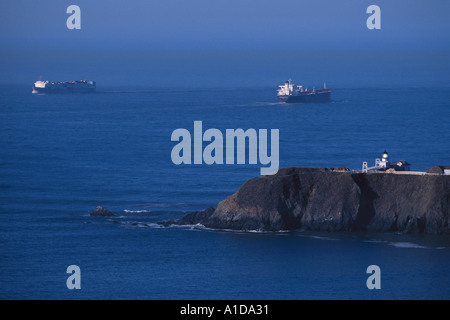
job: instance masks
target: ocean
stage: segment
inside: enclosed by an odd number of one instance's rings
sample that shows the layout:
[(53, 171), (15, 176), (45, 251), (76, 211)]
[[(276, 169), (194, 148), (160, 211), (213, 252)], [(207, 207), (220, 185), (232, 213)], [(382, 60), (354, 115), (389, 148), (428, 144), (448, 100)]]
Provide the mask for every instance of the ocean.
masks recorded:
[[(97, 93), (73, 95), (31, 95), (31, 86), (0, 86), (0, 299), (191, 299), (196, 300), (219, 299), (450, 299), (450, 236), (388, 233), (325, 233), (302, 231), (276, 232), (213, 230), (200, 226), (162, 227), (156, 222), (183, 217), (188, 212), (213, 206), (236, 191), (246, 180), (260, 175), (261, 164), (189, 164), (174, 165), (170, 154), (176, 143), (170, 140), (172, 132), (181, 127), (193, 133), (194, 121), (202, 121), (203, 129), (215, 128), (225, 133), (226, 129), (279, 129), (279, 166), (344, 167), (359, 171), (364, 160), (371, 165), (387, 149), (391, 160), (405, 160), (412, 164), (412, 170), (424, 171), (436, 165), (450, 165), (449, 87), (416, 87), (407, 85), (395, 87), (332, 87), (332, 102), (290, 105), (277, 103), (275, 87), (180, 88), (104, 87), (99, 84)], [(79, 265), (81, 289), (68, 290), (66, 282), (70, 274), (65, 272), (70, 265)], [(368, 278), (367, 267), (379, 265), (381, 288), (369, 290), (366, 284)], [(99, 205), (115, 213), (114, 217), (101, 218), (88, 216)]]

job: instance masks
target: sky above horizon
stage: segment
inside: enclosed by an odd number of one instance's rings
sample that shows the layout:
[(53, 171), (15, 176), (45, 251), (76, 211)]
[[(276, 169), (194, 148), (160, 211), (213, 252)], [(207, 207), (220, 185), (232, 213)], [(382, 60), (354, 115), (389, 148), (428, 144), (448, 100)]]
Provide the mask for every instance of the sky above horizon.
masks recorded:
[[(372, 0), (347, 0), (343, 1), (325, 0), (310, 1), (292, 0), (219, 0), (109, 1), (103, 0), (91, 1), (81, 0), (71, 1), (51, 0), (43, 1), (8, 0), (0, 2), (0, 70), (7, 81), (26, 83), (37, 76), (73, 78), (86, 77), (99, 79), (105, 83), (115, 83), (122, 80), (129, 84), (166, 84), (177, 79), (182, 83), (196, 83), (201, 79), (210, 79), (213, 83), (238, 82), (249, 85), (260, 78), (263, 84), (288, 73), (304, 73), (321, 77), (347, 69), (349, 77), (360, 68), (377, 65), (375, 72), (381, 73), (400, 66), (396, 72), (407, 72), (411, 66), (426, 73), (433, 65), (441, 77), (448, 72), (450, 45), (448, 39), (450, 28), (448, 16), (450, 1), (442, 0)], [(67, 6), (75, 4), (81, 8), (81, 30), (70, 30), (66, 28)], [(381, 9), (381, 30), (370, 30), (366, 27), (367, 7), (376, 3)], [(242, 78), (242, 71), (250, 77)]]

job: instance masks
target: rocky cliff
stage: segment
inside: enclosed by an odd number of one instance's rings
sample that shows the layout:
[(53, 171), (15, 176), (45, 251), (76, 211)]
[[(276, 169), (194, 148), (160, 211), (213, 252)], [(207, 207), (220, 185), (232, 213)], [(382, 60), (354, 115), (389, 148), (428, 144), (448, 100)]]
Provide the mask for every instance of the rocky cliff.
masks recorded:
[(286, 230), (301, 229), (323, 231), (395, 231), (417, 233), (450, 234), (450, 217), (449, 213), (450, 203), (450, 176), (440, 175), (384, 173), (358, 173), (342, 170), (315, 168), (289, 167), (279, 170), (276, 175), (257, 177), (249, 180), (242, 185), (237, 192), (220, 202), (216, 208), (209, 208), (204, 211), (191, 213), (177, 221), (168, 221), (163, 224), (195, 224), (200, 223), (210, 228), (248, 230)]

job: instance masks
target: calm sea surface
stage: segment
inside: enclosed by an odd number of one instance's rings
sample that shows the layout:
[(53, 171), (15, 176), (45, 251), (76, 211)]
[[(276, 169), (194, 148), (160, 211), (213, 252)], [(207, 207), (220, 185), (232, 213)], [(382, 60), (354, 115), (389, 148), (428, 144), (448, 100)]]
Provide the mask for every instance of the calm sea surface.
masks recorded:
[[(248, 179), (259, 175), (261, 165), (174, 165), (171, 160), (171, 133), (178, 128), (185, 128), (193, 134), (193, 121), (202, 120), (204, 129), (217, 128), (224, 134), (226, 129), (279, 129), (280, 166), (347, 167), (358, 170), (364, 160), (373, 163), (386, 148), (392, 160), (407, 160), (414, 170), (426, 170), (437, 164), (450, 165), (450, 88), (333, 88), (332, 103), (289, 105), (277, 103), (275, 88), (182, 89), (134, 88), (98, 88), (99, 93), (80, 95), (31, 95), (31, 86), (1, 86), (0, 91), (0, 299), (450, 299), (450, 236), (389, 234), (285, 232), (271, 233), (204, 230), (201, 226), (161, 228), (155, 222), (167, 219), (178, 219), (187, 212), (213, 206), (235, 191)], [(378, 265), (381, 270), (381, 290), (369, 290), (366, 286), (368, 265)], [(81, 270), (81, 290), (68, 290), (66, 267), (77, 264)], [(117, 215), (111, 218), (95, 218), (88, 215), (99, 205), (106, 207)]]

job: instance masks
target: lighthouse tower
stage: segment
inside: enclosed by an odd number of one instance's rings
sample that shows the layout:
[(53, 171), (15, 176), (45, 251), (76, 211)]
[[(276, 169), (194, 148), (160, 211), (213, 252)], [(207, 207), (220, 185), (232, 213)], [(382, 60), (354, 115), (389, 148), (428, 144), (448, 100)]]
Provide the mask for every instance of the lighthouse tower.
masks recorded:
[(382, 158), (379, 164), (380, 168), (382, 168), (386, 169), (390, 167), (390, 162), (389, 160), (387, 151), (385, 150), (383, 153)]

